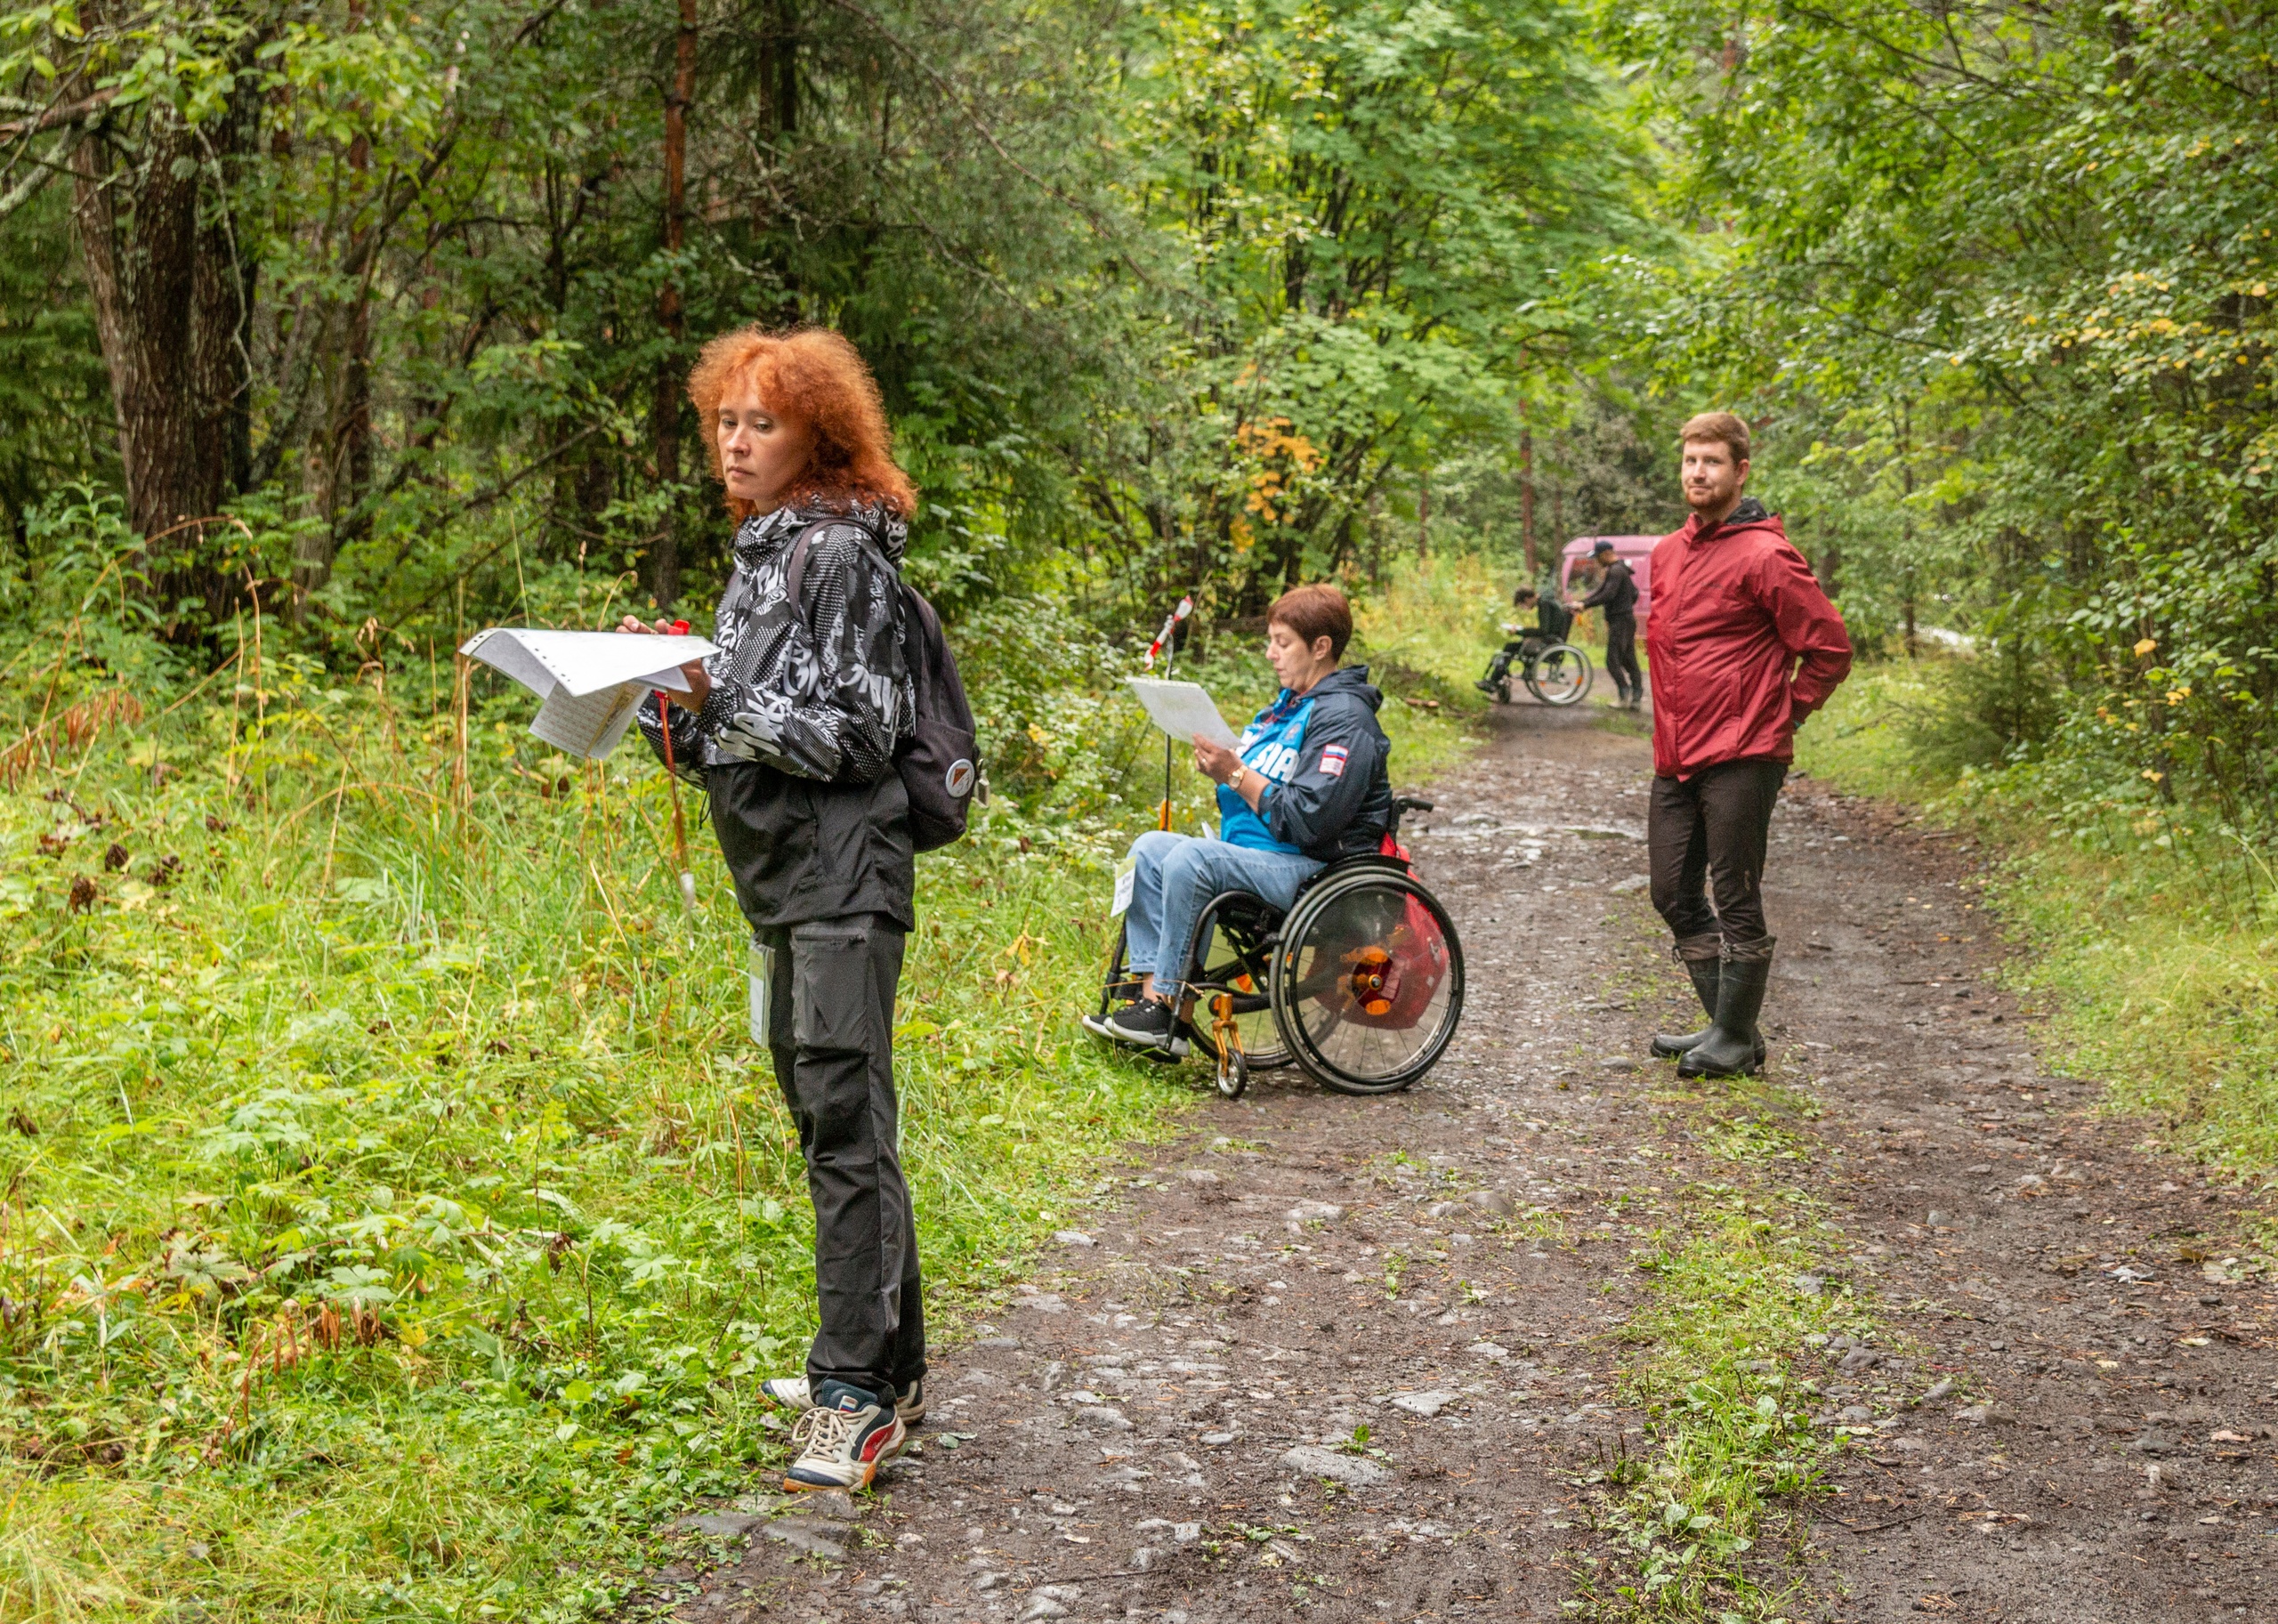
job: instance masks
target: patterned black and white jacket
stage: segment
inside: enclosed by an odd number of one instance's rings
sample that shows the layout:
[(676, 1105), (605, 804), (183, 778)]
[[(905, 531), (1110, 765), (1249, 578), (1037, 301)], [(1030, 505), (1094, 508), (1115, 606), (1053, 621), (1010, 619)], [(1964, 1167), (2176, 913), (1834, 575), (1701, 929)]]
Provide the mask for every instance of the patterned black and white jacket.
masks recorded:
[[(843, 783), (870, 784), (890, 770), (897, 746), (915, 727), (915, 695), (903, 651), (901, 600), (894, 573), (907, 546), (907, 524), (884, 508), (793, 506), (747, 520), (733, 540), (735, 566), (717, 609), (712, 639), (722, 650), (706, 662), (714, 686), (699, 715), (671, 709), (675, 764), (685, 779), (702, 784), (709, 769), (727, 761), (758, 762), (801, 777)], [(793, 612), (786, 574), (795, 540), (812, 527), (801, 591), (803, 613)], [(659, 702), (652, 694), (639, 714), (642, 729), (662, 755)]]
[[(734, 537), (735, 566), (716, 612), (713, 640), (722, 650), (706, 661), (713, 689), (699, 714), (670, 708), (674, 765), (683, 777), (704, 787), (743, 911), (756, 930), (873, 913), (912, 927), (914, 869), (906, 794), (892, 765), (898, 747), (915, 729), (915, 690), (904, 653), (896, 570), (907, 545), (906, 521), (882, 507), (800, 505), (746, 521)], [(812, 529), (801, 586), (802, 612), (793, 612), (786, 576), (794, 542)], [(653, 694), (638, 713), (642, 731), (661, 760), (666, 722)]]

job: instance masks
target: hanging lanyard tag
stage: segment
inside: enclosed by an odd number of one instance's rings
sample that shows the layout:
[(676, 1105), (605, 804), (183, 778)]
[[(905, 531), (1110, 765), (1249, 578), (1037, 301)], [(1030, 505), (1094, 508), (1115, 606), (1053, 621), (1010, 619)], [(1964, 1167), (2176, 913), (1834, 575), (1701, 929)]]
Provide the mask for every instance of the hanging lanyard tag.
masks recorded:
[(755, 941), (748, 946), (747, 964), (749, 995), (749, 1034), (754, 1044), (765, 1048), (770, 1043), (770, 1016), (775, 967), (775, 949)]
[(1123, 915), (1132, 903), (1135, 883), (1135, 859), (1127, 857), (1116, 868), (1111, 910), (1111, 917)]

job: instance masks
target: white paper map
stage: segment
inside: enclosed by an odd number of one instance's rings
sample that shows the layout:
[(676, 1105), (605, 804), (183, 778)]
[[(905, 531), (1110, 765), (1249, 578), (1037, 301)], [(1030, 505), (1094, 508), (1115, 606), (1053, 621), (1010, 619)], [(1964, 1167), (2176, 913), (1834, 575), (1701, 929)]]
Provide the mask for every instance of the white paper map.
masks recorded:
[(1195, 683), (1136, 678), (1126, 680), (1157, 725), (1174, 739), (1186, 743), (1198, 734), (1231, 748), (1239, 742), (1206, 691)]
[(653, 689), (691, 691), (680, 667), (718, 652), (717, 646), (703, 637), (518, 628), (489, 628), (473, 637), (459, 651), (497, 670), (538, 694), (544, 700), (529, 729), (540, 739), (575, 756), (605, 758), (622, 739), (644, 694)]

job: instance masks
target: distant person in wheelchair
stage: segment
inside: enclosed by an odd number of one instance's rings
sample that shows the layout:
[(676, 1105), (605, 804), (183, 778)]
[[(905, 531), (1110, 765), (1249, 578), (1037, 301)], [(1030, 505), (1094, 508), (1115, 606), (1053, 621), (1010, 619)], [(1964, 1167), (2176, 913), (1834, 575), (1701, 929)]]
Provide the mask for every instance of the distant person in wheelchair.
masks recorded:
[(1336, 587), (1309, 585), (1288, 592), (1269, 608), (1266, 658), (1282, 685), (1277, 699), (1255, 716), (1233, 749), (1195, 737), (1195, 766), (1216, 783), (1221, 823), (1216, 839), (1150, 830), (1133, 843), (1134, 885), (1125, 922), (1130, 973), (1138, 977), (1139, 996), (1104, 1014), (1084, 1017), (1086, 1029), (1121, 1043), (1146, 1049), (1181, 1050), (1191, 1033), (1192, 995), (1182, 982), (1199, 918), (1212, 899), (1228, 891), (1248, 892), (1279, 911), (1289, 909), (1305, 882), (1330, 861), (1377, 851), (1393, 817), (1386, 737), (1376, 717), (1384, 696), (1367, 681), (1367, 667), (1339, 665), (1353, 628), (1350, 606)]
[(1554, 599), (1542, 597), (1532, 586), (1522, 586), (1513, 594), (1513, 608), (1519, 615), (1534, 617), (1533, 626), (1506, 622), (1503, 630), (1513, 636), (1494, 657), (1486, 674), (1474, 686), (1491, 695), (1506, 691), (1514, 662), (1524, 667), (1538, 659), (1545, 650), (1563, 642), (1571, 627), (1573, 614)]
[(1586, 653), (1565, 641), (1571, 630), (1574, 613), (1557, 600), (1523, 585), (1514, 594), (1513, 605), (1519, 613), (1533, 615), (1533, 626), (1507, 623), (1502, 629), (1512, 636), (1493, 658), (1485, 675), (1475, 685), (1500, 703), (1511, 703), (1515, 681), (1539, 701), (1558, 707), (1578, 703), (1587, 695), (1592, 674)]

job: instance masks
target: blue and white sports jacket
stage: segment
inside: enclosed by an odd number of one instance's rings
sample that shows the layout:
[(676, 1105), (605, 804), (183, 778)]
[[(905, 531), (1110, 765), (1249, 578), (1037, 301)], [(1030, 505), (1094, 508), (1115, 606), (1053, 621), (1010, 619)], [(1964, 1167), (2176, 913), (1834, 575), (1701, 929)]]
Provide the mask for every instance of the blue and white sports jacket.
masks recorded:
[(1390, 819), (1389, 743), (1376, 716), (1384, 697), (1368, 680), (1365, 667), (1338, 667), (1301, 696), (1284, 690), (1244, 731), (1238, 747), (1243, 763), (1269, 783), (1256, 812), (1232, 789), (1221, 786), (1216, 794), (1221, 812), (1220, 837), (1231, 844), (1309, 856), (1321, 862), (1376, 851)]

